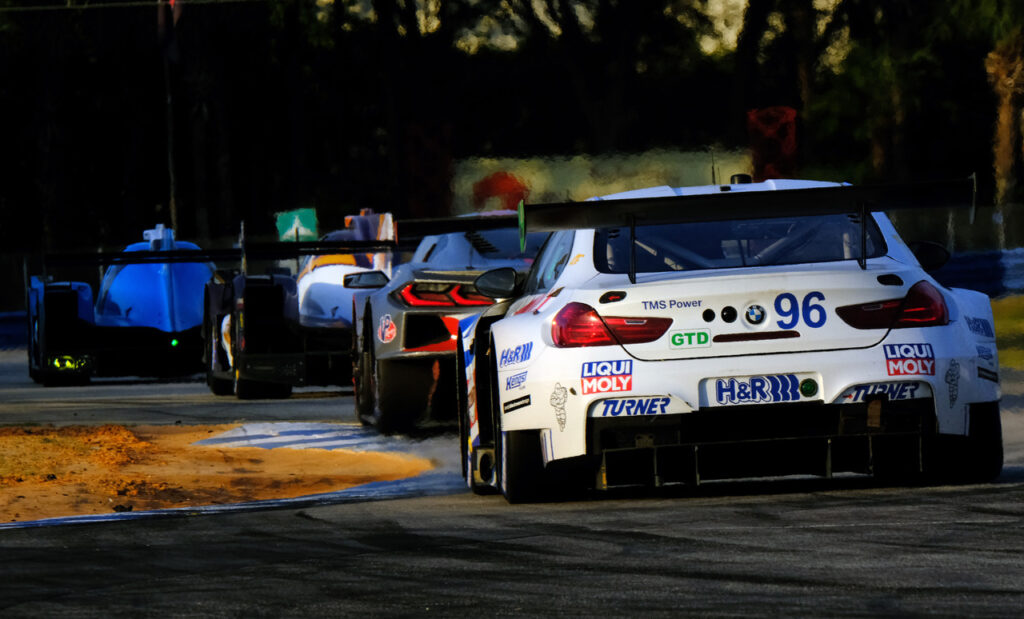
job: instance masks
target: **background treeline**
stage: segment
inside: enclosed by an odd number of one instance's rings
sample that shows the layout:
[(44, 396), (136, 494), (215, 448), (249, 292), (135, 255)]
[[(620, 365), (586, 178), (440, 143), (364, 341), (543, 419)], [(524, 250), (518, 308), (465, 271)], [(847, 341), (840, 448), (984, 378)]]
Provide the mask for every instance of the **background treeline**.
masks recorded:
[(414, 217), (448, 213), (453, 162), (465, 157), (638, 153), (654, 148), (690, 150), (747, 146), (747, 110), (788, 105), (798, 113), (799, 176), (858, 182), (979, 175), (983, 203), (1017, 201), (1021, 187), (1021, 101), (1024, 90), (1024, 5), (1017, 0), (886, 0), (752, 0), (736, 14), (742, 21), (735, 45), (715, 38), (718, 2), (695, 0), (291, 0), (155, 2), (0, 0), (0, 247), (9, 254), (126, 243), (157, 222), (176, 223), (180, 237), (201, 240), (235, 234), (242, 219), (258, 234), (272, 231), (272, 212), (316, 205), (324, 227), (338, 226), (342, 216), (364, 206)]

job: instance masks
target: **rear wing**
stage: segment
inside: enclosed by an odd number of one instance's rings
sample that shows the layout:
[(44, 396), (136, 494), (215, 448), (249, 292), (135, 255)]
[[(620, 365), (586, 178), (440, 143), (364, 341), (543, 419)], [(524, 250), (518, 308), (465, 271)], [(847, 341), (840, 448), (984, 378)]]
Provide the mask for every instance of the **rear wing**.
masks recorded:
[[(728, 184), (717, 193), (648, 198), (630, 198), (529, 205), (520, 202), (518, 215), (521, 246), (525, 246), (526, 234), (535, 232), (598, 228), (629, 228), (631, 240), (635, 238), (635, 226), (649, 225), (805, 216), (828, 214), (846, 214), (859, 216), (861, 229), (859, 266), (866, 268), (866, 225), (868, 212), (929, 208), (975, 207), (976, 179), (972, 176), (961, 179), (867, 186), (836, 186), (762, 191), (742, 190), (733, 192)], [(635, 282), (635, 256), (631, 256), (630, 280)]]
[(52, 267), (67, 266), (101, 266), (139, 264), (191, 263), (219, 263), (240, 261), (244, 253), (247, 257), (270, 260), (289, 259), (307, 255), (318, 255), (336, 253), (355, 253), (390, 250), (396, 246), (395, 241), (312, 241), (305, 242), (250, 243), (238, 248), (195, 250), (186, 249), (170, 250), (153, 250), (86, 253), (47, 254), (44, 258), (44, 265)]
[(456, 232), (468, 232), (509, 228), (517, 228), (519, 220), (517, 214), (512, 211), (507, 211), (500, 214), (482, 214), (459, 217), (435, 218), (427, 218), (400, 220), (396, 223), (398, 240), (401, 246), (405, 247), (417, 243), (425, 237)]
[(65, 267), (79, 267), (139, 264), (213, 263), (219, 266), (229, 263), (241, 263), (244, 272), (247, 260), (284, 260), (313, 255), (384, 252), (397, 250), (404, 244), (418, 241), (426, 236), (448, 233), (516, 227), (518, 220), (515, 214), (501, 214), (427, 219), (412, 219), (396, 221), (394, 225), (402, 241), (388, 239), (380, 240), (246, 242), (243, 229), (239, 247), (218, 249), (188, 249), (61, 253), (44, 255), (42, 267), (44, 278), (48, 268)]

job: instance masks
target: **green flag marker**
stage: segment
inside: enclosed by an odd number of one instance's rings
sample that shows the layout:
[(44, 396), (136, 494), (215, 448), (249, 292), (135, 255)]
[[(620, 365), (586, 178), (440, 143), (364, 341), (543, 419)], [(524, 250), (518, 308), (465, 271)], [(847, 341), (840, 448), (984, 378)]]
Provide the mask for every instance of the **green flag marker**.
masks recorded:
[(276, 213), (276, 225), (280, 241), (313, 241), (318, 239), (316, 210), (312, 208), (303, 208), (285, 212)]

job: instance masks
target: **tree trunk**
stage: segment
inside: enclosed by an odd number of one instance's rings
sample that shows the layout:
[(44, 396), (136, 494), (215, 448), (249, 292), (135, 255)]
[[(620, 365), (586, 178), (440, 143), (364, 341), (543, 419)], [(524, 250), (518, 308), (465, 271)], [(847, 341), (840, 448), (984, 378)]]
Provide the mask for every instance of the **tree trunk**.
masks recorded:
[(1014, 172), (1020, 164), (1017, 158), (1017, 141), (1020, 137), (1019, 111), (1021, 94), (1024, 89), (1024, 35), (1019, 31), (998, 44), (985, 60), (985, 67), (997, 98), (997, 117), (993, 147), (993, 160), (996, 191), (996, 205), (1003, 205), (1014, 199), (1019, 191)]

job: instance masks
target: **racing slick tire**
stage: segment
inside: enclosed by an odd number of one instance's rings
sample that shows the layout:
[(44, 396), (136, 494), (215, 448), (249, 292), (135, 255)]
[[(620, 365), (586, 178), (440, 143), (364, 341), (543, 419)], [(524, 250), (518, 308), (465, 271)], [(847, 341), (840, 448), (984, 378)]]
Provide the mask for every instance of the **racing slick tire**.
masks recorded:
[(364, 328), (363, 343), (360, 348), (355, 345), (358, 339), (353, 329), (353, 373), (353, 387), (354, 403), (357, 417), (362, 425), (369, 426), (374, 425), (375, 393), (376, 389), (374, 373), (374, 361), (372, 337)]
[(963, 476), (967, 482), (988, 482), (998, 477), (1002, 470), (1004, 457), (999, 402), (994, 402), (971, 404), (969, 432), (964, 450), (964, 464)]
[(373, 380), (375, 405), (373, 413), (373, 424), (379, 432), (386, 435), (402, 433), (412, 430), (425, 409), (431, 380), (430, 368), (421, 363), (405, 363), (393, 361), (384, 363), (376, 361)]
[(29, 329), (28, 362), (28, 368), (30, 377), (35, 383), (43, 383), (41, 372), (35, 368), (41, 367), (41, 361), (39, 360), (38, 347), (39, 322), (38, 318), (34, 318)]
[(931, 438), (926, 465), (931, 481), (942, 483), (983, 483), (995, 479), (1001, 472), (1004, 458), (1000, 414), (998, 402), (970, 404), (968, 436), (957, 436), (939, 435)]
[(206, 383), (211, 392), (215, 395), (220, 396), (224, 396), (233, 395), (235, 388), (233, 381), (215, 376), (212, 367), (216, 362), (215, 360), (218, 358), (217, 339), (209, 334), (210, 350), (209, 349), (210, 358), (206, 370)]
[(526, 503), (542, 501), (549, 497), (541, 451), (540, 435), (535, 431), (517, 431), (503, 432), (497, 442), (499, 467), (498, 472), (500, 491), (509, 503)]

